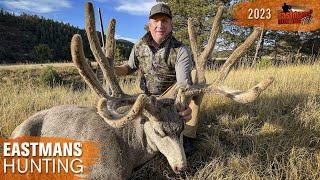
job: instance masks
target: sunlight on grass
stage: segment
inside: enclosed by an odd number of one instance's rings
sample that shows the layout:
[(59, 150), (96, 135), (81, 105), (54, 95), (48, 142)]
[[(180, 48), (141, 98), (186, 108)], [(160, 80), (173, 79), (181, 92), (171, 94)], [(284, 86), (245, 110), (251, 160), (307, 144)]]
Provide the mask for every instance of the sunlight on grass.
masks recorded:
[[(159, 156), (149, 162), (133, 174), (133, 179), (162, 178), (181, 177), (191, 179), (314, 179), (320, 179), (320, 64), (314, 65), (304, 65), (280, 67), (272, 67), (260, 70), (254, 69), (239, 69), (231, 72), (225, 83), (229, 87), (245, 90), (252, 87), (260, 81), (270, 76), (275, 76), (275, 81), (261, 96), (256, 102), (244, 105), (236, 103), (226, 98), (210, 94), (205, 95), (201, 109), (200, 121), (197, 145), (198, 151), (188, 159), (188, 168), (185, 174), (178, 176), (173, 173), (163, 156)], [(51, 88), (35, 83), (37, 76), (30, 72), (20, 72), (16, 76), (12, 70), (7, 72), (3, 71), (0, 80), (0, 137), (9, 137), (15, 127), (37, 111), (64, 104), (75, 104), (81, 106), (95, 106), (98, 99), (93, 92), (88, 89), (80, 89), (76, 90), (70, 86), (58, 86)], [(122, 84), (124, 91), (130, 94), (140, 91), (136, 84)], [(211, 71), (206, 73), (208, 83), (212, 82), (218, 73)]]

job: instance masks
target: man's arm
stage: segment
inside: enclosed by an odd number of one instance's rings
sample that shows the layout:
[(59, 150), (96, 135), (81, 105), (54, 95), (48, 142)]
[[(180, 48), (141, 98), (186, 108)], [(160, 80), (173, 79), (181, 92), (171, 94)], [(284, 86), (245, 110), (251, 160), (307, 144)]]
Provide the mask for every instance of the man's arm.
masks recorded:
[(120, 66), (115, 66), (115, 74), (118, 76), (124, 76), (130, 74), (130, 67), (126, 64), (124, 64)]
[(175, 66), (176, 76), (177, 83), (178, 87), (182, 87), (186, 88), (191, 85), (192, 85), (191, 75), (192, 67), (192, 57), (190, 52), (187, 47), (183, 46), (179, 49), (179, 50), (177, 54), (177, 58)]
[[(186, 88), (191, 85), (192, 85), (191, 73), (192, 69), (192, 57), (190, 51), (184, 46), (182, 47), (181, 47), (177, 55), (177, 58), (175, 68), (176, 73), (177, 85), (178, 87), (182, 87)], [(188, 106), (184, 109), (178, 109), (179, 113), (183, 120), (187, 122), (187, 121), (191, 120), (192, 116), (192, 109)]]

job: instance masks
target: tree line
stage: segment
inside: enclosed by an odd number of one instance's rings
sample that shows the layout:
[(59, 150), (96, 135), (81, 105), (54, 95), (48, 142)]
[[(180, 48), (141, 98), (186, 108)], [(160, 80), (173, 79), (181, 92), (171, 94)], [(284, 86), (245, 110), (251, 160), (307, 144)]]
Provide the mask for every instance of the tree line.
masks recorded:
[[(83, 36), (85, 53), (88, 58), (93, 58), (88, 43), (85, 31), (71, 25), (55, 21), (34, 15), (22, 14), (18, 16), (1, 10), (0, 15), (0, 63), (33, 62), (48, 62), (67, 61), (71, 59), (70, 54), (70, 42), (73, 34), (77, 33)], [(253, 27), (240, 27), (233, 24), (231, 12), (232, 6), (241, 0), (220, 0), (216, 1), (208, 0), (158, 0), (156, 1), (168, 3), (172, 10), (174, 27), (174, 35), (181, 41), (188, 45), (189, 41), (187, 29), (187, 19), (191, 17), (193, 18), (197, 33), (199, 47), (205, 47), (211, 28), (212, 21), (218, 6), (222, 5), (226, 6), (226, 11), (223, 18), (221, 32), (217, 40), (217, 45), (212, 55), (212, 58), (228, 56), (248, 35), (251, 31)], [(260, 44), (258, 53), (258, 57), (267, 56), (271, 57), (275, 60), (288, 57), (294, 57), (293, 60), (298, 60), (304, 56), (318, 56), (320, 47), (320, 30), (312, 32), (294, 32), (265, 30), (261, 39), (261, 41), (255, 42)], [(128, 60), (133, 43), (123, 40), (117, 40), (116, 49), (116, 60)], [(249, 56), (256, 54), (256, 46), (252, 46), (246, 55)]]
[[(90, 50), (85, 30), (79, 28), (66, 23), (59, 22), (34, 15), (25, 14), (17, 15), (5, 11), (1, 8), (0, 13), (0, 63), (35, 63), (58, 62), (66, 62), (71, 60), (70, 45), (72, 36), (75, 34), (79, 34), (82, 36), (84, 49), (87, 58), (93, 59), (93, 56)], [(124, 40), (116, 40), (116, 60), (121, 60), (128, 59), (134, 43)], [(101, 39), (100, 33), (98, 33), (99, 39)]]

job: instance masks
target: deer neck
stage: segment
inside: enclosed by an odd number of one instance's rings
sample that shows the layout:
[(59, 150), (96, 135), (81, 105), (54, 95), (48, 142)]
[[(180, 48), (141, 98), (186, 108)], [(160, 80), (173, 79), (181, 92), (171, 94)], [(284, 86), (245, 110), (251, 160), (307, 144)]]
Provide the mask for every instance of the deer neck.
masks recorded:
[(148, 137), (145, 132), (145, 124), (146, 120), (140, 117), (135, 120), (128, 123), (122, 128), (118, 129), (117, 133), (120, 140), (120, 146), (122, 146), (123, 151), (126, 151), (128, 156), (127, 158), (134, 164), (137, 166), (144, 164), (145, 162), (149, 160), (153, 157), (158, 153), (158, 149), (156, 147)]

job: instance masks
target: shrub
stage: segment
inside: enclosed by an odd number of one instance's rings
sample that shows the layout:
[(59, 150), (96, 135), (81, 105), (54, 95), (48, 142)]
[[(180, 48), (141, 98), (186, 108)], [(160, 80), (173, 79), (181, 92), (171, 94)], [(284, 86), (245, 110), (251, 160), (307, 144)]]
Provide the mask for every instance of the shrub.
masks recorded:
[(58, 85), (62, 84), (62, 79), (58, 72), (51, 66), (49, 66), (45, 68), (42, 72), (40, 76), (40, 82), (44, 85), (52, 87), (56, 85)]
[(256, 68), (261, 69), (267, 68), (273, 66), (273, 62), (271, 57), (266, 56), (262, 56), (260, 60), (256, 65)]
[(36, 46), (34, 46), (33, 53), (33, 54), (38, 61), (40, 63), (49, 62), (51, 62), (49, 61), (53, 59), (53, 50), (51, 49), (50, 48), (47, 44), (40, 44)]

